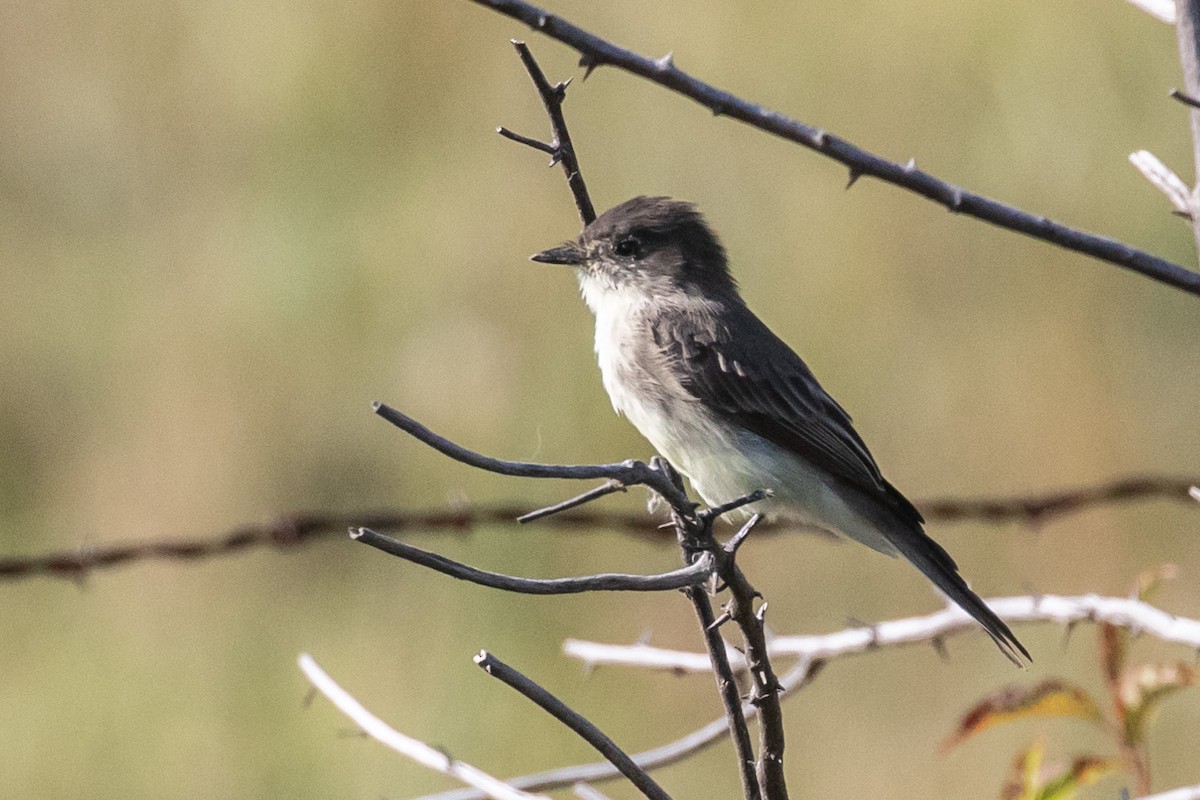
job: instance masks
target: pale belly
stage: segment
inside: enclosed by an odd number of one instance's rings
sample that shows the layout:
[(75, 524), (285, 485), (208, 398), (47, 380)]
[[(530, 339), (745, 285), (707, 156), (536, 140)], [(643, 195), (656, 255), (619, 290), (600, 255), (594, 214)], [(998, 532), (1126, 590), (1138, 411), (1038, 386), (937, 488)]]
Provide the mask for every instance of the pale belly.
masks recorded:
[(719, 505), (763, 488), (773, 493), (769, 499), (745, 507), (744, 514), (762, 513), (847, 536), (890, 556), (897, 553), (874, 522), (856, 510), (832, 485), (819, 469), (757, 435), (722, 424), (696, 402), (676, 403), (670, 408), (656, 402), (622, 393), (622, 405), (618, 407), (665, 458), (689, 479), (695, 490), (708, 505)]

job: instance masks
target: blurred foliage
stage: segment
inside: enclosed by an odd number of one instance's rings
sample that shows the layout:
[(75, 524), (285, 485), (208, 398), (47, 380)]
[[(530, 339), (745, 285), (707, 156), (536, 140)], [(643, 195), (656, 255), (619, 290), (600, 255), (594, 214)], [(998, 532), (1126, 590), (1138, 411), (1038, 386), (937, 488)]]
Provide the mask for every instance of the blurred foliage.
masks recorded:
[[(1044, 737), (1018, 754), (1000, 796), (1004, 800), (1070, 800), (1081, 787), (1114, 770), (1124, 769), (1140, 798), (1153, 792), (1149, 754), (1149, 730), (1165, 698), (1196, 683), (1197, 671), (1183, 662), (1128, 664), (1131, 630), (1103, 622), (1097, 627), (1098, 663), (1107, 688), (1113, 719), (1105, 719), (1088, 689), (1061, 679), (1047, 679), (1028, 686), (1009, 686), (983, 698), (960, 718), (959, 724), (943, 745), (944, 753), (969, 738), (998, 724), (1041, 717), (1071, 717), (1084, 720), (1107, 732), (1119, 756), (1075, 755), (1069, 767), (1044, 769), (1042, 763), (1045, 751)], [(1142, 572), (1136, 579), (1133, 596), (1145, 602), (1158, 591), (1164, 581), (1177, 576), (1176, 565), (1166, 565)]]
[[(302, 508), (339, 510), (518, 497), (533, 507), (579, 488), (508, 481), (462, 469), (396, 434), (370, 414), (368, 402), (383, 399), (466, 445), (503, 456), (573, 462), (650, 455), (644, 441), (609, 409), (591, 355), (591, 322), (569, 275), (524, 259), (578, 231), (569, 193), (541, 157), (494, 135), (496, 124), (540, 136), (547, 123), (507, 40), (526, 36), (552, 80), (577, 74), (572, 53), (468, 2), (109, 3), (13, 0), (0, 13), (0, 508), (4, 553), (39, 552), (129, 539), (204, 533)], [(7, 611), (0, 623), (0, 795), (17, 797), (404, 796), (448, 784), (340, 731), (343, 722), (323, 705), (306, 711), (294, 654), (307, 649), (381, 718), (499, 774), (592, 757), (565, 732), (475, 673), (469, 656), (484, 646), (544, 682), (631, 749), (658, 744), (715, 716), (710, 681), (602, 670), (586, 679), (557, 653), (565, 635), (699, 647), (685, 603), (669, 597), (511, 598), (453, 584), (345, 542), (283, 556), (265, 551), (192, 566), (151, 564), (96, 576), (81, 587), (44, 581), (0, 585)], [(909, 494), (1006, 494), (1063, 487), (1133, 472), (1197, 472), (1200, 323), (1195, 300), (1128, 273), (954, 216), (924, 201), (865, 179), (846, 193), (844, 169), (632, 78), (603, 68), (571, 88), (566, 111), (595, 200), (604, 208), (636, 193), (667, 193), (696, 201), (723, 235), (747, 298), (851, 412), (890, 479)], [(1191, 152), (1185, 111), (1165, 95), (1179, 80), (1173, 31), (1122, 2), (969, 4), (940, 0), (837, 4), (559, 1), (552, 6), (575, 22), (728, 88), (973, 189), (1191, 265), (1196, 258), (1191, 233), (1125, 159), (1144, 146), (1186, 176)], [(837, 665), (788, 706), (789, 766), (797, 796), (988, 796), (1021, 740), (1005, 726), (939, 762), (935, 745), (958, 709), (1011, 674), (983, 637), (956, 646), (949, 665), (927, 652), (886, 653)], [(1120, 591), (1133, 571), (1170, 559), (1188, 576), (1200, 575), (1194, 516), (1170, 503), (1091, 511), (1042, 530), (958, 525), (934, 529), (981, 593)], [(931, 609), (939, 603), (911, 569), (859, 549), (802, 538), (747, 545), (742, 555), (781, 632), (817, 631)], [(675, 553), (613, 535), (525, 529), (417, 541), (489, 568), (541, 576), (672, 567)], [(1155, 779), (1165, 786), (1193, 782), (1200, 710), (1181, 701), (1156, 726)], [(661, 776), (681, 796), (734, 796), (738, 780), (723, 747)], [(1093, 654), (1058, 647), (1059, 631), (1021, 632), (1036, 659), (1031, 678), (1085, 674)], [(1200, 617), (1193, 580), (1165, 586), (1157, 603)]]

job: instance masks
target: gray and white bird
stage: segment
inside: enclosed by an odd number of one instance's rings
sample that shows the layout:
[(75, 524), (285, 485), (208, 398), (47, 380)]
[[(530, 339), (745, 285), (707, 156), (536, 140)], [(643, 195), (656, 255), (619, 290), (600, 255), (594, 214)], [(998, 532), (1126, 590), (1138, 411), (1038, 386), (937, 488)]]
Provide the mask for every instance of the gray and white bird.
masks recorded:
[(723, 246), (694, 205), (665, 197), (636, 197), (609, 210), (587, 226), (577, 239), (532, 256), (534, 261), (575, 267), (583, 296), (596, 318), (595, 345), (604, 385), (617, 412), (626, 416), (663, 456), (685, 476), (708, 505), (716, 505), (764, 488), (773, 495), (748, 509), (844, 535), (882, 553), (903, 556), (983, 627), (1007, 657), (1019, 664), (1030, 656), (1005, 623), (968, 587), (948, 553), (924, 532), (922, 515), (883, 475), (846, 413), (821, 386), (803, 361), (746, 306), (730, 273)]

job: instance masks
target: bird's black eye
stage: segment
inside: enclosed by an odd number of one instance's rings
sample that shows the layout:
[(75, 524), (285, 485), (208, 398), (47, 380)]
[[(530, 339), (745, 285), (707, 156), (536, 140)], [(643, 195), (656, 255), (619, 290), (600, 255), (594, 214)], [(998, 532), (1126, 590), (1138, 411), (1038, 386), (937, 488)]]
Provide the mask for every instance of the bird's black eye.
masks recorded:
[(616, 244), (614, 250), (617, 256), (637, 258), (641, 252), (641, 243), (635, 237), (629, 236), (619, 240)]

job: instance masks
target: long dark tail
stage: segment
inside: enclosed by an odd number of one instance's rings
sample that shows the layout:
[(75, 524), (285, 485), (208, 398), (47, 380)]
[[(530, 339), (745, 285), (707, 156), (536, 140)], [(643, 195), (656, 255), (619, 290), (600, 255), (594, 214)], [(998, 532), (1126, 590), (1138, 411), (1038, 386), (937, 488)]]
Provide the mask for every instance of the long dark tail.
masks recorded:
[(991, 637), (1005, 656), (1020, 668), (1032, 660), (1028, 651), (1018, 640), (1007, 625), (972, 591), (958, 572), (956, 564), (946, 551), (917, 525), (905, 526), (899, 534), (889, 530), (885, 535), (903, 556), (914, 565), (947, 596), (977, 621)]

